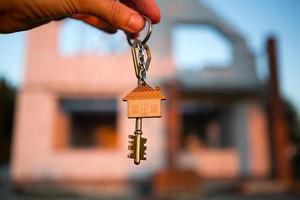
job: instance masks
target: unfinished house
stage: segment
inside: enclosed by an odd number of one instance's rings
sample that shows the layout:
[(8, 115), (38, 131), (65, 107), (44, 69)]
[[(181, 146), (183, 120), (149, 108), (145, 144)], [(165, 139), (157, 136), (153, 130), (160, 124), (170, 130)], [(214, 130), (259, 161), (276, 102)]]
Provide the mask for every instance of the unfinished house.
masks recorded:
[[(127, 103), (122, 102), (122, 98), (137, 85), (130, 50), (124, 34), (114, 41), (108, 38), (116, 37), (98, 33), (104, 38), (101, 43), (87, 32), (87, 25), (80, 24), (83, 29), (73, 29), (69, 37), (60, 36), (70, 21), (55, 22), (28, 32), (26, 65), (24, 80), (19, 92), (13, 145), (12, 168), (12, 181), (20, 187), (48, 184), (80, 190), (78, 185), (90, 186), (83, 191), (90, 191), (93, 184), (97, 191), (119, 194), (129, 192), (128, 188), (135, 183), (157, 184), (163, 186), (169, 183), (163, 178), (170, 172), (173, 177), (178, 177), (178, 182), (184, 184), (185, 173), (191, 176), (195, 183), (210, 179), (231, 180), (242, 178), (264, 178), (270, 174), (270, 161), (268, 132), (266, 112), (263, 106), (262, 85), (257, 76), (254, 57), (242, 36), (228, 23), (199, 1), (189, 1), (173, 0), (171, 5), (167, 0), (158, 2), (163, 13), (161, 24), (155, 25), (149, 44), (152, 56), (147, 83), (153, 87), (161, 86), (163, 95), (168, 99), (162, 103), (162, 118), (144, 119), (143, 124), (143, 136), (147, 138), (147, 160), (138, 166), (134, 165), (128, 157), (128, 135), (134, 132), (134, 119), (127, 119)], [(216, 65), (212, 62), (200, 67), (186, 68), (176, 62), (177, 57), (174, 53), (176, 42), (187, 43), (179, 40), (174, 31), (190, 26), (194, 30), (208, 31), (228, 45), (230, 58), (225, 65)], [(72, 49), (63, 54), (59, 46), (67, 40), (71, 40)], [(198, 45), (205, 49), (202, 53), (194, 49), (195, 54), (201, 56), (214, 47)], [(106, 184), (119, 185), (110, 189), (104, 188)], [(87, 46), (100, 47), (95, 52)], [(186, 31), (183, 38), (187, 39), (191, 37)], [(109, 46), (109, 51), (104, 51), (105, 44)], [(157, 186), (157, 192), (162, 190)]]

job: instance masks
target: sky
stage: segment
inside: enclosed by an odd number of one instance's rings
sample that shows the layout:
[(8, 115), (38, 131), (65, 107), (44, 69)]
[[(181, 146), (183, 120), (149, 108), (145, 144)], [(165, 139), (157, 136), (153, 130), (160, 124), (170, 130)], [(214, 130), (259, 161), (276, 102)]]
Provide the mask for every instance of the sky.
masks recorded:
[(233, 50), (231, 42), (220, 33), (210, 26), (206, 25), (182, 24), (183, 23), (173, 26), (172, 35), (172, 46), (173, 58), (175, 62), (176, 68), (179, 70), (191, 70), (195, 71), (210, 67), (217, 68), (226, 68), (230, 66), (233, 59)]
[(5, 78), (11, 85), (15, 86), (19, 86), (20, 83), (23, 75), (25, 55), (25, 46), (26, 42), (25, 39), (26, 33), (24, 32), (17, 32), (19, 33), (5, 34), (0, 34), (0, 78)]
[[(300, 74), (300, 58), (299, 54), (300, 50), (300, 0), (262, 0), (258, 1), (248, 0), (199, 0), (206, 4), (220, 16), (224, 18), (227, 22), (235, 27), (245, 38), (252, 51), (257, 58), (258, 64), (260, 63), (260, 59), (265, 56), (265, 43), (268, 36), (273, 35), (278, 39), (279, 55), (279, 70), (281, 91), (283, 95), (295, 105), (300, 114), (300, 91), (297, 86), (300, 86), (300, 78), (298, 78)], [(11, 85), (18, 87), (22, 81), (22, 77), (24, 69), (24, 62), (26, 55), (26, 31), (12, 34), (0, 34), (0, 78), (3, 77), (10, 82)], [(194, 56), (190, 52), (191, 58), (176, 56), (179, 62), (191, 61), (191, 66), (199, 61), (199, 57)], [(223, 46), (211, 45), (216, 47), (218, 51), (225, 52), (218, 58), (226, 62), (229, 59)], [(209, 41), (210, 36), (205, 32), (201, 32), (194, 31), (189, 34), (195, 34), (203, 40)], [(196, 47), (188, 46), (182, 50), (194, 52)], [(177, 46), (183, 48), (185, 43), (178, 43)], [(186, 33), (178, 31), (179, 36)], [(101, 35), (107, 39), (108, 35)], [(178, 49), (177, 54), (182, 55)], [(118, 36), (113, 39), (118, 40)], [(72, 26), (78, 26), (76, 23)], [(67, 45), (62, 47), (66, 49)], [(206, 55), (207, 58), (212, 55)], [(210, 40), (213, 44), (214, 40)]]
[(237, 29), (246, 39), (253, 52), (259, 59), (264, 53), (266, 38), (271, 35), (275, 36), (278, 40), (279, 74), (281, 92), (285, 97), (295, 105), (300, 114), (300, 91), (298, 87), (300, 86), (300, 33), (300, 0), (261, 0), (257, 1), (249, 0), (201, 0), (204, 2)]

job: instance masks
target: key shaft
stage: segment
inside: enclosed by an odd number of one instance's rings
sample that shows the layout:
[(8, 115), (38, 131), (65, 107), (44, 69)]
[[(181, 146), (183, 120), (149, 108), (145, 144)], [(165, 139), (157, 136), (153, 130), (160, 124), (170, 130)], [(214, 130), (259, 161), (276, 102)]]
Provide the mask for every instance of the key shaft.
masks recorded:
[(135, 157), (134, 162), (137, 166), (140, 162), (140, 158), (141, 154), (140, 149), (141, 151), (141, 139), (142, 129), (141, 131), (142, 127), (142, 118), (136, 118), (135, 127), (135, 131), (134, 133), (136, 137), (135, 153)]

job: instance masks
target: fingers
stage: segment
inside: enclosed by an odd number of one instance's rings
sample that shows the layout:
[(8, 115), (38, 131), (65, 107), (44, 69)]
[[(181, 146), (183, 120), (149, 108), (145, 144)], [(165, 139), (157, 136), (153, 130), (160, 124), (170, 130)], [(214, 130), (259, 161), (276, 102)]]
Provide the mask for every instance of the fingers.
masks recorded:
[(11, 32), (29, 29), (49, 22), (49, 21), (72, 16), (76, 14), (80, 14), (89, 15), (89, 17), (76, 17), (79, 19), (91, 25), (109, 32), (114, 32), (117, 28), (129, 33), (138, 33), (144, 26), (144, 20), (141, 14), (148, 16), (152, 21), (154, 23), (158, 23), (160, 19), (160, 14), (154, 0), (119, 0), (123, 2), (115, 0), (34, 0), (30, 0), (9, 1), (9, 7), (0, 12), (0, 25), (5, 24), (6, 28), (0, 27), (0, 31)]
[(160, 20), (160, 12), (154, 0), (133, 0), (135, 4), (138, 8), (140, 12), (141, 12), (150, 18), (153, 23), (158, 23)]
[(160, 20), (160, 12), (158, 7), (154, 0), (121, 0), (121, 2), (122, 2), (128, 6), (139, 11), (141, 13), (147, 16), (151, 19), (152, 23), (158, 23)]
[(94, 27), (102, 30), (108, 33), (112, 34), (117, 32), (117, 29), (114, 27), (108, 24), (102, 20), (96, 17), (88, 15), (82, 14), (76, 14), (72, 16), (72, 18), (83, 21), (84, 22)]
[(109, 24), (116, 28), (124, 30), (126, 32), (133, 33), (137, 33), (142, 29), (144, 25), (144, 21), (141, 15), (136, 11), (117, 1), (111, 0), (76, 0), (78, 4), (77, 3), (79, 13), (81, 13), (95, 16), (105, 21)]
[(38, 21), (34, 21), (27, 25), (22, 27), (23, 28), (19, 30), (17, 29), (16, 29), (12, 32), (20, 31), (29, 30), (37, 27), (48, 23), (52, 21), (50, 20), (40, 20)]

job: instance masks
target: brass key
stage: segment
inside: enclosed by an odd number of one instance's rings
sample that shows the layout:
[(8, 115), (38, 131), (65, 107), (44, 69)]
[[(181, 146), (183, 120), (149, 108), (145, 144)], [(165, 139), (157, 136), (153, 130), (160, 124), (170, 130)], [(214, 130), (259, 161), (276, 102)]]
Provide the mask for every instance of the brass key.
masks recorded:
[(147, 139), (142, 137), (141, 138), (142, 132), (141, 130), (142, 118), (137, 118), (136, 121), (136, 129), (134, 133), (134, 135), (129, 135), (129, 146), (128, 148), (130, 151), (128, 158), (134, 159), (134, 163), (137, 165), (139, 164), (141, 160), (146, 160), (146, 143)]

